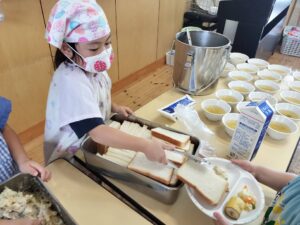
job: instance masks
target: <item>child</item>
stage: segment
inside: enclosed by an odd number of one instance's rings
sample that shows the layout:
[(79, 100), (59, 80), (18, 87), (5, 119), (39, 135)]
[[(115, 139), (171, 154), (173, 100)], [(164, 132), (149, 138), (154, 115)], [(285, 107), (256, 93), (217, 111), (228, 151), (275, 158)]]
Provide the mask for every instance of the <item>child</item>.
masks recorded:
[[(260, 182), (264, 184), (277, 191), (278, 191), (277, 195), (272, 205), (266, 212), (262, 224), (268, 225), (269, 224), (280, 224), (293, 225), (300, 224), (300, 216), (299, 212), (300, 198), (300, 177), (293, 174), (282, 172), (278, 172), (264, 167), (252, 165), (249, 161), (237, 160), (233, 160), (233, 162), (245, 170), (253, 174), (256, 179)], [(216, 218), (215, 225), (229, 225), (220, 214), (216, 213), (214, 215)]]
[(148, 140), (130, 135), (105, 125), (105, 121), (109, 118), (111, 112), (122, 114), (127, 116), (133, 113), (129, 108), (111, 103), (111, 81), (106, 71), (110, 68), (113, 58), (110, 29), (105, 15), (101, 7), (93, 0), (59, 0), (52, 10), (47, 26), (46, 37), (49, 43), (58, 48), (56, 52), (55, 61), (56, 70), (51, 83), (48, 97), (46, 117), (45, 138), (45, 158), (47, 163), (57, 158), (71, 156), (78, 150), (83, 139), (88, 135), (96, 142), (106, 145), (122, 149), (129, 149), (143, 152), (151, 160), (166, 163), (166, 157), (163, 149), (172, 149), (174, 147), (154, 140)]
[[(19, 172), (28, 173), (34, 176), (40, 176), (43, 181), (48, 181), (51, 176), (50, 172), (40, 165), (34, 161), (30, 160), (27, 156), (16, 134), (13, 129), (8, 126), (7, 122), (8, 118), (11, 111), (11, 102), (8, 100), (0, 96), (0, 181), (1, 183), (5, 181), (14, 175)], [(0, 224), (25, 225), (36, 225), (40, 222), (36, 220), (24, 219), (14, 220), (10, 221), (4, 220), (0, 220)]]

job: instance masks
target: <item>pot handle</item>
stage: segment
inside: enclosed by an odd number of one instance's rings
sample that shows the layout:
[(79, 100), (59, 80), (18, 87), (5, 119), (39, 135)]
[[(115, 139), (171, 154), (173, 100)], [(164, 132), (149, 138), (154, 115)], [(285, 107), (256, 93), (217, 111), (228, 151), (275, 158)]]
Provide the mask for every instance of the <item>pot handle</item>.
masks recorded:
[(227, 57), (226, 57), (229, 62), (230, 57), (230, 53), (232, 49), (232, 45), (230, 43), (229, 46), (226, 48), (227, 52), (226, 50), (227, 54)]
[(194, 52), (190, 50), (191, 51), (188, 51), (186, 55), (186, 59), (185, 66), (183, 67), (188, 68), (192, 67), (194, 60)]
[(230, 43), (225, 49), (224, 53), (226, 56), (225, 55), (226, 61), (225, 59), (222, 65), (221, 65), (219, 74), (221, 74), (223, 71), (227, 63), (230, 59), (230, 54), (232, 47)]

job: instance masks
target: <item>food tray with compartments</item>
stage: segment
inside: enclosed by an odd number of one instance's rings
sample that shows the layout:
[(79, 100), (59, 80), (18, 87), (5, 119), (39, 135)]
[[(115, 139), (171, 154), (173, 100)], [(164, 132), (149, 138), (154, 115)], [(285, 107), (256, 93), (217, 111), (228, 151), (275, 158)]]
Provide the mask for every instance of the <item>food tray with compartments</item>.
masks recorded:
[[(188, 194), (190, 198), (197, 208), (210, 217), (214, 219), (214, 212), (218, 212), (231, 224), (244, 224), (252, 222), (260, 216), (264, 209), (265, 203), (264, 193), (261, 186), (256, 180), (250, 173), (235, 165), (231, 161), (221, 158), (211, 157), (206, 159), (212, 164), (209, 166), (217, 166), (223, 170), (228, 180), (228, 192), (225, 194), (217, 205), (209, 205), (202, 196), (199, 195), (195, 189), (187, 185), (185, 186)], [(230, 199), (234, 196), (238, 196), (238, 193), (242, 191), (246, 185), (250, 193), (256, 200), (255, 206), (253, 210), (240, 210), (240, 215), (237, 219), (233, 219), (226, 215), (225, 210), (226, 206)], [(240, 205), (234, 204), (235, 207)]]
[[(96, 173), (109, 177), (124, 181), (126, 185), (131, 186), (135, 189), (144, 193), (164, 203), (169, 204), (174, 203), (177, 198), (180, 189), (183, 185), (182, 181), (178, 181), (173, 185), (166, 185), (146, 176), (140, 174), (128, 169), (127, 167), (121, 166), (111, 161), (98, 156), (97, 157), (97, 153), (104, 153), (108, 147), (100, 144), (95, 143), (91, 138), (88, 138), (82, 143), (81, 148), (84, 154), (86, 163), (89, 168)], [(110, 120), (115, 121), (122, 123), (126, 120), (130, 122), (136, 123), (142, 126), (144, 125), (148, 126), (148, 129), (159, 127), (172, 131), (184, 134), (184, 133), (165, 126), (160, 124), (154, 123), (150, 121), (133, 116), (125, 117), (118, 115), (114, 115)], [(194, 155), (200, 143), (196, 137), (190, 136), (190, 140), (193, 145), (192, 152)]]
[(14, 176), (6, 181), (0, 184), (0, 192), (1, 194), (5, 187), (9, 188), (14, 191), (26, 193), (24, 194), (32, 194), (36, 197), (40, 197), (44, 199), (45, 199), (51, 203), (51, 205), (50, 209), (56, 212), (58, 216), (62, 219), (63, 223), (67, 225), (75, 225), (77, 224), (74, 220), (65, 209), (58, 201), (54, 196), (46, 187), (39, 178), (32, 176), (28, 174), (19, 173)]

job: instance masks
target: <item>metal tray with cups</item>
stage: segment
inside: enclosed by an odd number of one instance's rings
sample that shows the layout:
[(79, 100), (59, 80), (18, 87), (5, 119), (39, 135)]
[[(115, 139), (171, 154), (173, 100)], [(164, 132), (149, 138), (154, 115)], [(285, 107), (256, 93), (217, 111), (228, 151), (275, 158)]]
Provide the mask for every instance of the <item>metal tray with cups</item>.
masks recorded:
[[(138, 153), (134, 152), (131, 154), (135, 154), (132, 159), (129, 160), (129, 164), (124, 165), (115, 159), (124, 152), (133, 152), (129, 150), (122, 150), (118, 149), (115, 152), (108, 154), (109, 150), (115, 150), (113, 148), (96, 143), (90, 138), (88, 138), (82, 143), (81, 148), (84, 154), (87, 166), (94, 172), (105, 176), (123, 181), (128, 186), (134, 187), (134, 189), (144, 193), (164, 203), (169, 204), (174, 203), (177, 198), (180, 189), (183, 185), (183, 183), (177, 179), (174, 166), (175, 165), (179, 165), (171, 162), (166, 165), (148, 161), (143, 153)], [(151, 134), (151, 129), (156, 128), (162, 128), (168, 131), (175, 132), (179, 134), (188, 135), (184, 133), (163, 125), (152, 122), (132, 115), (126, 118), (126, 117), (119, 115), (114, 115), (111, 119), (111, 123), (118, 123), (124, 126), (127, 123), (135, 125), (140, 129), (137, 133), (142, 133), (145, 131)], [(130, 166), (137, 158), (141, 159), (142, 165), (154, 163), (156, 169), (155, 174), (162, 172), (158, 169), (161, 167), (164, 171), (167, 167), (172, 168), (174, 180), (168, 184), (145, 174), (139, 173), (139, 171), (132, 169)], [(188, 152), (194, 155), (200, 143), (200, 142), (196, 137), (189, 136), (190, 143)], [(125, 130), (121, 127), (117, 128), (124, 132), (128, 132)], [(111, 157), (113, 153), (116, 158), (112, 159)], [(134, 134), (129, 132), (128, 134), (136, 135)], [(148, 139), (152, 137), (148, 135)]]

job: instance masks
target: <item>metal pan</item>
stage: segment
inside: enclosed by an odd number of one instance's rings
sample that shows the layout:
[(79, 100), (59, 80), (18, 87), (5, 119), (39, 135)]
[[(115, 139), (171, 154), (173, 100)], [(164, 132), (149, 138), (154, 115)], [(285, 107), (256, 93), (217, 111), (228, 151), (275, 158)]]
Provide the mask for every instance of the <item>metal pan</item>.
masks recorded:
[(18, 191), (27, 193), (31, 193), (35, 195), (40, 195), (44, 198), (48, 199), (52, 204), (52, 210), (56, 211), (60, 217), (66, 225), (76, 225), (76, 224), (73, 219), (64, 208), (58, 201), (54, 196), (46, 187), (39, 178), (32, 176), (28, 174), (19, 173), (14, 176), (5, 182), (1, 183), (0, 186), (0, 192), (4, 191), (5, 186), (15, 191)]
[[(118, 179), (124, 181), (128, 185), (134, 187), (135, 189), (147, 194), (160, 201), (167, 204), (171, 204), (175, 202), (179, 193), (179, 189), (183, 186), (182, 182), (178, 181), (174, 186), (168, 186), (161, 183), (152, 179), (137, 173), (119, 165), (108, 160), (96, 156), (97, 152), (105, 152), (107, 147), (96, 143), (90, 138), (88, 138), (82, 143), (81, 148), (84, 154), (87, 166), (93, 171), (102, 175)], [(125, 120), (137, 123), (141, 125), (146, 125), (150, 128), (161, 127), (165, 129), (181, 133), (183, 133), (178, 131), (160, 124), (155, 123), (133, 116), (127, 117), (127, 118), (119, 115), (115, 115), (110, 119), (121, 123)], [(199, 145), (199, 140), (195, 137), (191, 136), (191, 141), (194, 145), (193, 154), (195, 153)]]

